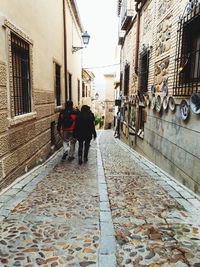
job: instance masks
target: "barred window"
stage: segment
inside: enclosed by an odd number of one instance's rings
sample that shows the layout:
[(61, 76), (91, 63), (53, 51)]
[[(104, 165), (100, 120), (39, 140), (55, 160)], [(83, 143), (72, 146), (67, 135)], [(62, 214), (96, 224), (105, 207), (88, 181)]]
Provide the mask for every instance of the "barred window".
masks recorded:
[(28, 113), (32, 112), (31, 111), (31, 92), (30, 73), (30, 69), (29, 48), (29, 44), (19, 37), (13, 33), (11, 33), (11, 42), (12, 64), (13, 86), (13, 93), (14, 115), (16, 116)]
[(82, 97), (85, 97), (85, 84), (86, 83), (82, 82)]
[(69, 100), (72, 100), (72, 76), (69, 72), (68, 75), (68, 88), (69, 96)]
[(80, 80), (78, 80), (78, 89), (77, 87), (78, 91), (78, 104), (80, 104)]
[(60, 72), (61, 68), (60, 65), (56, 64), (55, 65), (55, 74), (56, 82), (55, 80), (56, 94), (56, 105), (59, 106), (61, 105), (61, 79)]
[(189, 96), (193, 93), (200, 91), (200, 30), (199, 32), (200, 26), (200, 4), (198, 4), (186, 15), (179, 21), (179, 24), (177, 36), (177, 46), (175, 66), (173, 94), (179, 96)]
[(139, 73), (139, 77), (138, 86), (139, 92), (144, 93), (146, 93), (148, 90), (148, 83), (149, 67), (149, 52), (146, 48), (144, 51), (140, 53), (140, 60)]
[(128, 96), (129, 92), (129, 79), (130, 69), (130, 65), (128, 64), (125, 65), (124, 78), (124, 95), (127, 96)]

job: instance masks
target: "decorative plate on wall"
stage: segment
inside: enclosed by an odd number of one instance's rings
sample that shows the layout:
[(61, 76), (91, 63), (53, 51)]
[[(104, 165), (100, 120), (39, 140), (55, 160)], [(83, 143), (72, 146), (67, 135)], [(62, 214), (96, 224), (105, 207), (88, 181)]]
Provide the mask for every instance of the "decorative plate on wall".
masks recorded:
[(156, 107), (155, 106), (156, 99), (154, 94), (152, 94), (151, 101), (151, 106), (150, 106), (152, 110)]
[(161, 97), (162, 96), (158, 95), (155, 102), (155, 110), (158, 112), (160, 112), (162, 107), (162, 104)]
[(186, 100), (182, 100), (180, 104), (180, 115), (182, 119), (182, 120), (186, 120), (188, 118), (190, 109), (189, 110), (189, 106)]
[(153, 94), (155, 93), (155, 88), (154, 84), (152, 84), (150, 90), (152, 95)]
[(168, 100), (169, 106), (169, 108), (172, 109), (170, 110), (174, 112), (176, 108), (176, 105), (173, 97), (171, 95)]
[(200, 93), (193, 93), (190, 98), (190, 105), (191, 109), (194, 114), (200, 114)]
[(162, 89), (163, 95), (166, 96), (168, 95), (168, 88), (165, 82), (163, 82)]
[(163, 101), (163, 110), (167, 111), (168, 107), (168, 100), (167, 96), (164, 96)]

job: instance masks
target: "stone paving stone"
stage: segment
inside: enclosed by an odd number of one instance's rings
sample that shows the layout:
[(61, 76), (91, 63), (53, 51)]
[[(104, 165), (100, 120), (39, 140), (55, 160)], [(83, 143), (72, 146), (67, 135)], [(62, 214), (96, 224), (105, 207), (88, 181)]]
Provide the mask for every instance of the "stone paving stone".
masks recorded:
[[(175, 190), (178, 184), (173, 182), (166, 183), (171, 180), (170, 176), (166, 176), (164, 171), (147, 162), (144, 168), (141, 167), (140, 162), (136, 156), (136, 152), (132, 152), (128, 147), (112, 137), (112, 132), (106, 131), (100, 136), (100, 146), (107, 185), (109, 199), (117, 244), (116, 261), (116, 266), (120, 267), (127, 266), (133, 266), (137, 267), (148, 266), (154, 267), (161, 266), (184, 266), (198, 266), (200, 262), (200, 223), (198, 219), (199, 211)], [(142, 162), (146, 161), (141, 156)], [(145, 167), (149, 165), (149, 170)]]
[[(93, 142), (90, 151), (89, 161), (81, 166), (78, 165), (78, 160), (61, 162), (61, 157), (55, 160), (58, 164), (50, 164), (46, 167), (32, 180), (27, 179), (28, 183), (26, 185), (25, 180), (20, 181), (23, 190), (18, 192), (14, 198), (4, 205), (12, 210), (0, 209), (0, 215), (2, 219), (0, 222), (0, 265), (5, 267), (18, 266), (28, 267), (33, 266), (97, 266), (98, 262), (98, 252), (100, 240), (99, 221), (99, 198), (96, 165), (97, 167), (96, 153)], [(21, 189), (15, 183), (15, 189)]]

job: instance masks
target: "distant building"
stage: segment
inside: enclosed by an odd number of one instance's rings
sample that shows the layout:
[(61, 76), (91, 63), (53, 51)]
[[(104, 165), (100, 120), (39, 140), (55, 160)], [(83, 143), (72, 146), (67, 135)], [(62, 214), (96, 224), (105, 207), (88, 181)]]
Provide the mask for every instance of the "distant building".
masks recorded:
[(104, 74), (105, 82), (105, 98), (104, 105), (105, 103), (104, 118), (104, 128), (106, 129), (110, 129), (114, 127), (115, 106), (115, 89), (114, 84), (115, 78), (115, 74)]
[(87, 105), (91, 107), (92, 110), (92, 102), (94, 98), (95, 91), (94, 90), (94, 80), (95, 76), (92, 72), (87, 70), (83, 68), (82, 71), (82, 88), (81, 101), (81, 105)]

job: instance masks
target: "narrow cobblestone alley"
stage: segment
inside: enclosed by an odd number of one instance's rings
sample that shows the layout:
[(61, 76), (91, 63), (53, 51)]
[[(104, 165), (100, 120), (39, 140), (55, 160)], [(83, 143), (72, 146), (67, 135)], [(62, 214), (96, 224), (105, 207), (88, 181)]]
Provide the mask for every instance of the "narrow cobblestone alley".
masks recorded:
[(27, 267), (42, 266), (46, 267), (63, 266), (85, 266), (114, 267), (133, 266), (137, 267), (146, 266), (164, 266), (183, 267), (187, 266), (200, 267), (200, 202), (193, 193), (186, 189), (163, 171), (130, 149), (120, 141), (113, 138), (113, 131), (101, 131), (97, 141), (91, 144), (89, 159), (88, 163), (78, 166), (77, 158), (72, 162), (61, 162), (61, 152), (57, 152), (44, 166), (19, 179), (0, 195), (0, 266), (6, 267), (17, 266)]

